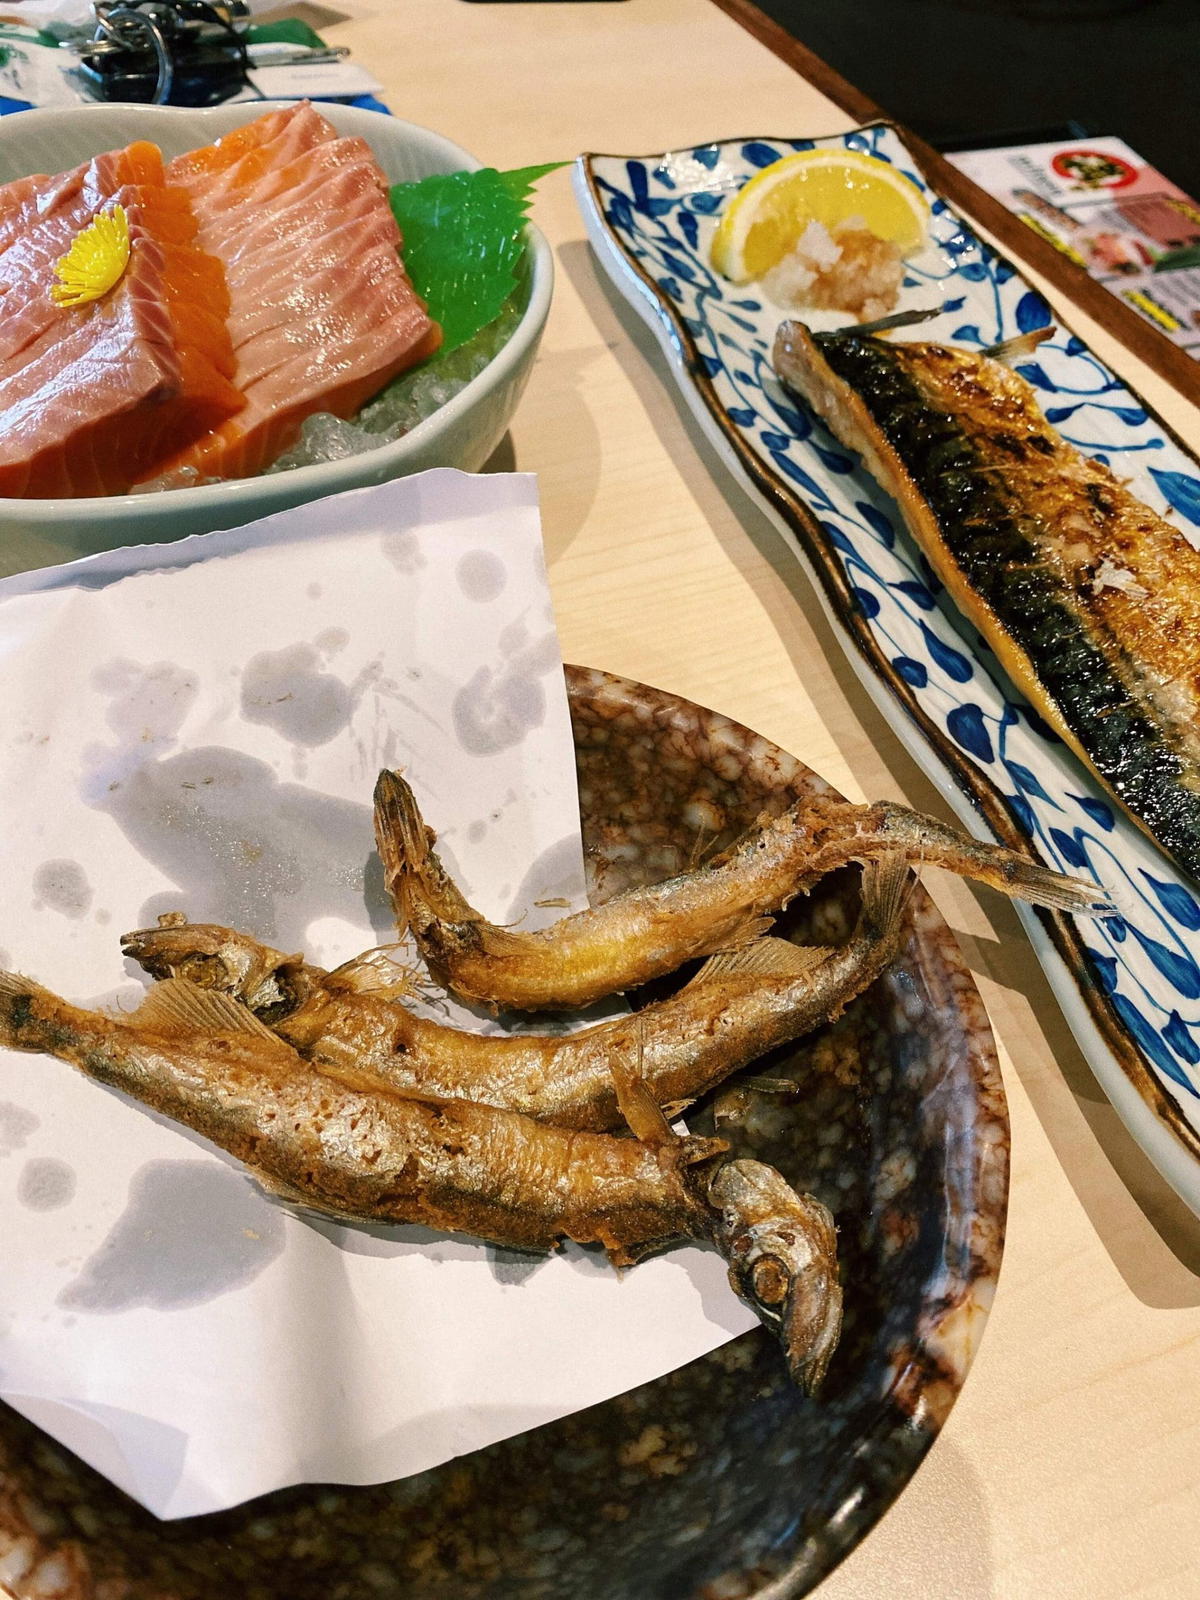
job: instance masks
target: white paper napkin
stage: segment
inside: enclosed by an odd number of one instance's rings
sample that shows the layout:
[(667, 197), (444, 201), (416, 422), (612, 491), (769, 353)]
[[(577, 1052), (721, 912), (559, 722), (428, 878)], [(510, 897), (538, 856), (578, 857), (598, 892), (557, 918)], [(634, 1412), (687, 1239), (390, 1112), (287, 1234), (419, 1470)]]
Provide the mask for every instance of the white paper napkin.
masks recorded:
[[(0, 960), (81, 1004), (135, 1003), (147, 980), (120, 957), (119, 934), (171, 909), (232, 925), (329, 966), (391, 936), (372, 835), (371, 790), (380, 766), (401, 765), (413, 775), (449, 863), (485, 915), (535, 926), (537, 899), (585, 901), (569, 719), (543, 561), (533, 478), (438, 471), (317, 502), (232, 532), (106, 555), (0, 582)], [(684, 1248), (618, 1276), (600, 1254), (576, 1248), (542, 1261), (416, 1227), (355, 1229), (301, 1218), (265, 1197), (237, 1164), (196, 1137), (52, 1059), (0, 1051), (0, 1395), (163, 1518), (211, 1511), (294, 1481), (372, 1482), (403, 1476), (614, 1395), (696, 1357), (751, 1325), (714, 1253)]]

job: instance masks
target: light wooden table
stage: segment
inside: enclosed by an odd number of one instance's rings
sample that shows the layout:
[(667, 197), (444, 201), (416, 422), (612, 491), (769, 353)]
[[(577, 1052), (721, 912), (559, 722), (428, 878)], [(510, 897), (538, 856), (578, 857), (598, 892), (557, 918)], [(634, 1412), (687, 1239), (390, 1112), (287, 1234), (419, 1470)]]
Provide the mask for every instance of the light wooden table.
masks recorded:
[[(920, 1472), (881, 1523), (818, 1591), (822, 1600), (1104, 1600), (1104, 1596), (1200, 1596), (1195, 1527), (1200, 1499), (1200, 1225), (1150, 1167), (1117, 1120), (1073, 1041), (1013, 912), (995, 896), (931, 874), (930, 886), (975, 972), (999, 1041), (1014, 1134), (1009, 1236), (995, 1308), (966, 1388)], [(653, 683), (730, 714), (801, 757), (852, 797), (895, 797), (949, 815), (857, 681), (810, 587), (778, 535), (699, 437), (649, 336), (615, 297), (591, 257), (565, 170), (541, 184), (532, 214), (553, 245), (559, 279), (542, 351), (498, 467), (537, 472), (550, 573), (565, 658)], [(382, 79), (394, 114), (437, 129), (499, 168), (574, 156), (584, 150), (642, 154), (725, 136), (834, 133), (853, 120), (708, 0), (474, 4), (464, 0), (341, 0), (353, 19), (322, 29)], [(1091, 320), (1071, 310), (1078, 331), (1198, 448), (1200, 413)]]

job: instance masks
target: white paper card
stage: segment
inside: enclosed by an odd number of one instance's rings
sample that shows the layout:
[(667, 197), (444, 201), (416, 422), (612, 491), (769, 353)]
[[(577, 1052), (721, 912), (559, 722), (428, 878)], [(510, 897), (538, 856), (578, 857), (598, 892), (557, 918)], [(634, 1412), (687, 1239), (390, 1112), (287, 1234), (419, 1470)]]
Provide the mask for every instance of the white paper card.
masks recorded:
[[(0, 582), (0, 960), (80, 1004), (135, 1002), (147, 980), (120, 956), (118, 935), (170, 909), (233, 925), (328, 966), (390, 937), (390, 922), (374, 854), (370, 791), (382, 764), (410, 770), (451, 864), (484, 914), (509, 922), (540, 898), (585, 903), (569, 718), (543, 562), (534, 481), (525, 475), (477, 477), (444, 470), (337, 496), (234, 531), (109, 555)], [(212, 1511), (293, 1481), (374, 1482), (403, 1476), (614, 1395), (690, 1360), (753, 1324), (714, 1253), (688, 1247), (617, 1275), (590, 1249), (540, 1261), (416, 1227), (357, 1229), (301, 1218), (265, 1197), (239, 1166), (202, 1140), (49, 1058), (0, 1051), (0, 1394), (161, 1517)]]
[(331, 98), (345, 98), (383, 93), (383, 85), (361, 65), (347, 61), (309, 63), (301, 61), (285, 64), (266, 64), (252, 68), (248, 74), (248, 79), (253, 88), (266, 99)]

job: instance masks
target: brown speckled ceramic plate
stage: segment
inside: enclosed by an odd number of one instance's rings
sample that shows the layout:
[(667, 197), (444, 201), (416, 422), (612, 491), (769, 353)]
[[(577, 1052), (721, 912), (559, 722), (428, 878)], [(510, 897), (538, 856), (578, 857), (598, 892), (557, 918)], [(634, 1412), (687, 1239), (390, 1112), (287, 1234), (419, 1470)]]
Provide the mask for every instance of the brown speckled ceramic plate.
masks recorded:
[[(920, 887), (909, 901), (910, 934), (901, 958), (838, 1022), (772, 1058), (770, 1076), (792, 1076), (803, 1089), (794, 1100), (750, 1094), (734, 1144), (821, 1196), (837, 1215), (847, 1299), (846, 1329), (822, 1394), (810, 1402), (788, 1383), (775, 1344), (759, 1329), (634, 1392), (412, 1478), (368, 1488), (304, 1486), (216, 1515), (162, 1524), (11, 1411), (0, 1406), (0, 1584), (24, 1600), (379, 1600), (732, 1600), (803, 1595), (861, 1539), (907, 1482), (955, 1400), (982, 1331), (1001, 1257), (1008, 1174), (1009, 1125), (991, 1034), (978, 994), (949, 931)], [(596, 900), (687, 866), (702, 830), (707, 845), (729, 840), (761, 814), (828, 787), (798, 761), (737, 724), (668, 694), (589, 670), (567, 668), (592, 895)], [(788, 915), (795, 935), (832, 943), (849, 932), (856, 913), (857, 873), (831, 877)]]

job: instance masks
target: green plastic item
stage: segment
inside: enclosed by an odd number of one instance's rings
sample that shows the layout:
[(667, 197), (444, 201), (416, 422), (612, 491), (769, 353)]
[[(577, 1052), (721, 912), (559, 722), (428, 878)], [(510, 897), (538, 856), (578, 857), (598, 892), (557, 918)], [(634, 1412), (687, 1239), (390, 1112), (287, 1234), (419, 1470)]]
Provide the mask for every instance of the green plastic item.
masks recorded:
[(517, 285), (516, 270), (522, 254), (526, 211), (534, 186), (541, 177), (567, 163), (557, 162), (502, 173), (493, 168), (430, 177), (415, 183), (394, 185), (389, 198), (404, 239), (403, 260), (416, 289), (443, 330), (441, 357), (458, 348), (495, 320)]
[(251, 24), (245, 31), (246, 41), (251, 44), (266, 43), (285, 43), (300, 47), (319, 49), (325, 47), (325, 42), (311, 26), (299, 18), (290, 18), (268, 23)]

